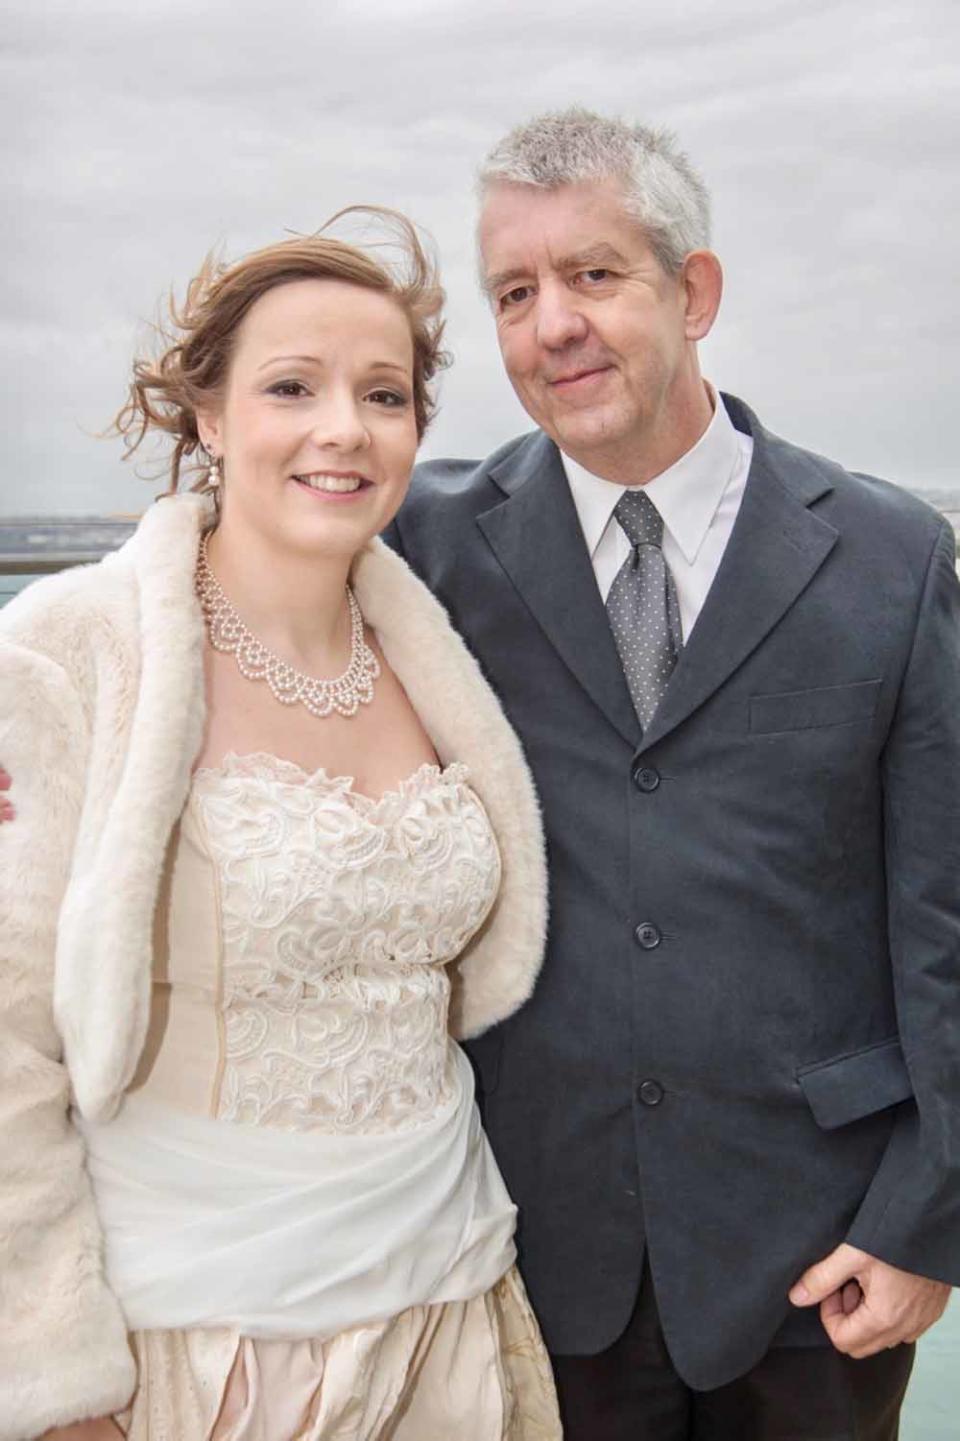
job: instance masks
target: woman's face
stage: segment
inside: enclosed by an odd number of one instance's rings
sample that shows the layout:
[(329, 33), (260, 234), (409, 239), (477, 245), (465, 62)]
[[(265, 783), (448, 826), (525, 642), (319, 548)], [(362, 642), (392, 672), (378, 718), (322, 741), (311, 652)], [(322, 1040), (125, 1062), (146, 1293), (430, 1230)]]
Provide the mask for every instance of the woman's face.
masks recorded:
[(338, 280), (304, 279), (279, 285), (257, 299), (238, 328), (221, 405), (199, 416), (203, 440), (223, 460), (222, 522), (227, 530), (257, 531), (284, 548), (316, 555), (350, 557), (391, 520), (405, 495), (417, 447), (413, 394), (413, 344), (409, 324), (400, 306), (384, 294)]

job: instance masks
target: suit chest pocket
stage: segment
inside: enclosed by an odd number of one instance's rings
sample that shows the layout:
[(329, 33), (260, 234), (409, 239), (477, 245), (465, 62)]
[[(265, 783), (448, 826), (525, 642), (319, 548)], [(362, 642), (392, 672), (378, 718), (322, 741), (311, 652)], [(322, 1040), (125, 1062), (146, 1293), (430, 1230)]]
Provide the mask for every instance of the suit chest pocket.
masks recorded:
[(749, 698), (748, 729), (751, 734), (765, 735), (872, 722), (879, 703), (882, 681), (877, 679), (814, 689), (772, 694), (754, 695)]

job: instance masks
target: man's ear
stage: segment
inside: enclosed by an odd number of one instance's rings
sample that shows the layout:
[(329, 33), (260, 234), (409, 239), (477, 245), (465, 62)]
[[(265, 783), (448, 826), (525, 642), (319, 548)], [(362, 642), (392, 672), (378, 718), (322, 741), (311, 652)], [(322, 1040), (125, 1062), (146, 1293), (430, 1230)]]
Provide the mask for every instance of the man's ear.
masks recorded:
[(719, 258), (710, 250), (697, 250), (689, 253), (684, 260), (681, 278), (685, 299), (685, 328), (686, 338), (691, 341), (699, 341), (709, 333), (718, 312), (723, 289), (723, 274)]

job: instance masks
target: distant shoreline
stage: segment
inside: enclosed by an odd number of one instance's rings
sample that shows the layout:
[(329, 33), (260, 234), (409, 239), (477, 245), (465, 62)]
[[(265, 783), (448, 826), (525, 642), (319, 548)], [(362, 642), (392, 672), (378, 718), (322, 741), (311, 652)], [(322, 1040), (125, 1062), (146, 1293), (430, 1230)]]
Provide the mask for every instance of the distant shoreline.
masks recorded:
[[(135, 530), (138, 520), (137, 515), (81, 516), (19, 515), (0, 518), (0, 575), (38, 575), (97, 560), (123, 543)], [(911, 492), (942, 513), (960, 537), (960, 491), (939, 489)]]

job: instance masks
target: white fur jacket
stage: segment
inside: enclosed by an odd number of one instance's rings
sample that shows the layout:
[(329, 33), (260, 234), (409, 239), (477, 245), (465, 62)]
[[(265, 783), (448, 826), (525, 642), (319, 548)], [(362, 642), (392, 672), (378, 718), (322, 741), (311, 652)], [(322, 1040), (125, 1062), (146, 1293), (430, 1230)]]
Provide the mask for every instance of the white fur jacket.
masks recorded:
[[(100, 1234), (69, 1106), (90, 1118), (110, 1118), (135, 1071), (149, 1018), (152, 918), (167, 839), (184, 804), (204, 725), (203, 623), (192, 585), (199, 533), (209, 514), (208, 501), (188, 495), (154, 503), (129, 543), (98, 564), (48, 578), (27, 589), (0, 614), (0, 756), (14, 777), (17, 819), (0, 829), (0, 1441), (23, 1441), (50, 1426), (123, 1408), (136, 1381), (121, 1313), (102, 1276)], [(476, 664), (425, 587), (382, 542), (374, 541), (358, 558), (353, 579), (359, 603), (444, 763), (465, 761), (497, 835), (503, 862), (502, 888), (490, 917), (454, 967), (452, 1015), (457, 1033), (468, 1037), (510, 1014), (529, 996), (540, 964), (546, 927), (546, 873), (537, 801), (519, 743)]]

